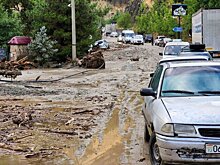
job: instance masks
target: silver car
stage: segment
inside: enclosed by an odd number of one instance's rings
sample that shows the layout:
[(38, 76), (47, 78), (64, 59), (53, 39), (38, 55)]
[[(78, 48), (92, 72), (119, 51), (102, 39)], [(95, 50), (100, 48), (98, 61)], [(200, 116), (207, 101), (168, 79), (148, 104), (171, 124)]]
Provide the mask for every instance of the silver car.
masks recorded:
[(183, 62), (177, 61), (175, 62), (164, 62), (158, 65), (148, 87), (141, 89), (140, 93), (144, 98), (144, 104), (142, 109), (145, 120), (145, 132), (144, 137), (145, 141), (149, 142), (149, 152), (152, 165), (167, 164), (188, 163), (215, 163), (220, 164), (220, 62), (206, 61)]
[(136, 44), (141, 45), (139, 44), (144, 45), (144, 40), (143, 35), (136, 35), (132, 37), (131, 42), (132, 44)]

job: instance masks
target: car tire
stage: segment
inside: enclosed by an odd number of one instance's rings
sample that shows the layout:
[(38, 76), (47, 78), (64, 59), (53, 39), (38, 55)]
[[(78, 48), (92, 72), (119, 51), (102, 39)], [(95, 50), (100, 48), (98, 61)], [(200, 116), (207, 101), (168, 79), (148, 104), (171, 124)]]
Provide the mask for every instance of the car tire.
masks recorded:
[(149, 147), (149, 151), (150, 161), (152, 165), (164, 165), (164, 164), (160, 156), (159, 149), (158, 144), (157, 146), (156, 136), (155, 132), (153, 132), (150, 138)]
[(144, 140), (145, 142), (149, 142), (150, 139), (150, 135), (146, 125), (145, 123), (144, 134)]

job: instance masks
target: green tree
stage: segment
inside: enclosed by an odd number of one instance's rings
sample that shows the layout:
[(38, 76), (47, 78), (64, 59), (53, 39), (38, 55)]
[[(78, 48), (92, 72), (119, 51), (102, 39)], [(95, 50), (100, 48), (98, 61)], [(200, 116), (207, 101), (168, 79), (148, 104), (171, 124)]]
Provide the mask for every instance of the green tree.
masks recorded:
[(145, 14), (148, 15), (144, 17), (146, 17), (147, 25), (146, 30), (150, 32), (151, 33), (162, 34), (172, 36), (174, 35), (174, 32), (172, 31), (173, 27), (175, 27), (177, 23), (177, 21), (172, 17), (171, 10), (171, 2), (162, 1), (156, 0), (152, 8)]
[(118, 27), (125, 29), (128, 29), (132, 27), (131, 19), (131, 15), (127, 12), (126, 12), (124, 13), (123, 13), (118, 17), (117, 22)]
[(15, 10), (20, 16), (21, 21), (24, 26), (24, 28), (23, 33), (26, 34), (31, 30), (31, 24), (32, 22), (27, 15), (27, 13), (28, 11), (33, 9), (33, 1), (35, 0), (1, 0), (1, 3), (8, 13), (12, 15), (13, 15)]
[(51, 40), (50, 37), (47, 36), (47, 31), (46, 27), (43, 26), (40, 30), (35, 36), (34, 40), (28, 45), (28, 47), (31, 52), (31, 59), (33, 59), (41, 65), (42, 65), (51, 60), (53, 56), (58, 50), (54, 48), (54, 46), (56, 43), (56, 41)]
[(46, 14), (44, 10), (44, 8), (47, 8), (47, 4), (45, 0), (31, 0), (32, 2), (32, 9), (26, 11), (26, 15), (28, 19), (29, 24), (29, 28), (30, 28), (28, 32), (26, 32), (28, 35), (33, 36), (38, 32), (41, 27), (45, 25), (44, 19), (44, 15)]
[[(46, 0), (47, 4), (43, 11), (44, 14), (42, 14), (41, 19), (48, 30), (48, 35), (57, 41), (56, 46), (59, 50), (54, 57), (54, 60), (61, 61), (65, 61), (69, 57), (71, 57), (72, 38), (72, 29), (71, 12), (71, 8), (68, 6), (70, 2), (61, 0)], [(103, 15), (106, 12), (98, 9), (96, 4), (92, 3), (88, 0), (75, 0), (75, 8), (76, 14), (75, 12), (76, 32), (76, 39), (77, 57), (82, 57), (87, 52), (89, 45), (93, 43), (96, 40), (101, 38), (101, 23)], [(89, 37), (92, 36), (92, 39)]]
[(14, 36), (18, 35), (22, 35), (23, 25), (22, 27), (21, 22), (19, 18), (15, 13), (11, 14), (9, 14), (5, 11), (1, 5), (0, 6), (0, 38), (0, 45), (4, 47), (6, 47), (8, 41)]

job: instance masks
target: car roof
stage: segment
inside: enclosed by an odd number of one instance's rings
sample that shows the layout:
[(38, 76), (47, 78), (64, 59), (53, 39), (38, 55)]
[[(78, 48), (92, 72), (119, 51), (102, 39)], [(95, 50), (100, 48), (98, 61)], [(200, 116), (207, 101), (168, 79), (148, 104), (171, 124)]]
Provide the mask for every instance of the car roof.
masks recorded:
[(206, 56), (181, 56), (179, 57), (172, 57), (164, 58), (159, 61), (159, 64), (167, 62), (172, 62), (179, 61), (179, 62), (181, 61), (186, 62), (201, 61), (205, 60), (206, 61), (210, 59)]
[(123, 30), (122, 33), (134, 33), (134, 31), (132, 30)]
[(205, 55), (211, 55), (209, 52), (205, 51), (187, 51), (189, 52), (184, 51), (183, 52), (179, 52), (179, 55), (202, 55), (200, 56)]
[(173, 42), (182, 42), (182, 39), (172, 39)]
[(162, 39), (164, 40), (173, 40), (170, 38), (165, 37), (165, 38)]
[(166, 46), (177, 45), (189, 45), (189, 42), (170, 42), (166, 44)]
[(161, 63), (161, 65), (165, 66), (167, 68), (176, 67), (174, 68), (181, 67), (189, 67), (191, 66), (196, 67), (196, 66), (200, 67), (205, 66), (203, 67), (210, 66), (220, 66), (220, 62), (214, 61), (197, 61), (189, 62), (183, 61), (185, 62), (178, 62), (177, 61), (173, 62)]

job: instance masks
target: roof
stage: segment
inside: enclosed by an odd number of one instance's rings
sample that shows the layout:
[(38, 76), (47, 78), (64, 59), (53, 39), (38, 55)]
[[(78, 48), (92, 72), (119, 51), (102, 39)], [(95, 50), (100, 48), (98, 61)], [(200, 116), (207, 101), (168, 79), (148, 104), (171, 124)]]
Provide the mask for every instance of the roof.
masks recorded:
[(205, 60), (207, 61), (208, 59), (208, 57), (204, 56), (183, 56), (179, 57), (173, 57), (162, 59), (159, 61), (159, 64), (167, 62), (173, 62), (178, 61), (187, 62), (188, 61), (189, 62)]
[[(190, 62), (179, 62), (175, 61), (177, 62), (173, 61), (175, 62), (161, 63), (161, 65), (166, 64), (164, 65), (168, 67), (166, 68), (173, 67), (200, 67), (215, 66), (220, 66), (220, 62), (208, 61), (195, 61), (188, 63)], [(166, 65), (167, 64), (169, 65)]]
[(189, 45), (189, 42), (168, 42), (166, 45), (166, 46), (173, 45)]
[(8, 43), (10, 45), (27, 45), (31, 42), (31, 38), (26, 36), (15, 36), (12, 38), (11, 39)]

